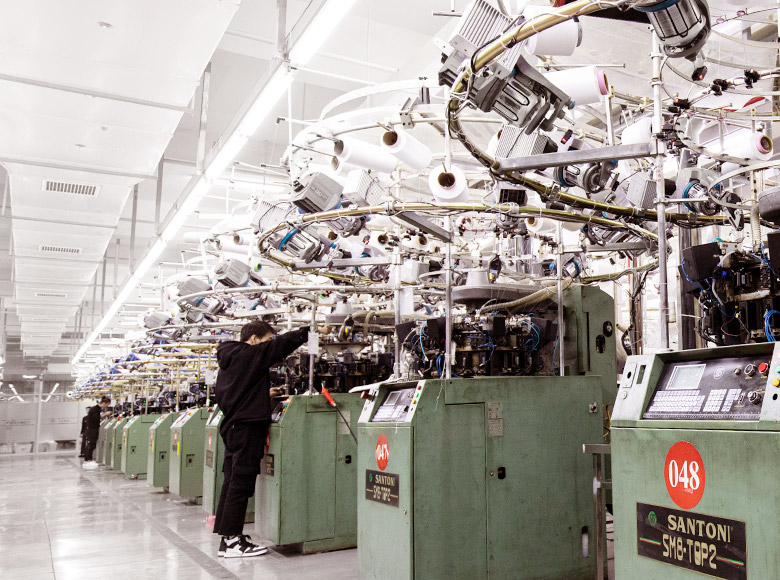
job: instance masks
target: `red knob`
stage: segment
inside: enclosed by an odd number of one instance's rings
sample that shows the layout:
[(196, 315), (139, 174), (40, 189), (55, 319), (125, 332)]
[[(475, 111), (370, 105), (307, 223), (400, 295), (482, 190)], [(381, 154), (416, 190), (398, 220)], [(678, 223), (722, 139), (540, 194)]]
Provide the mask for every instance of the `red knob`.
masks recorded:
[(763, 374), (767, 372), (769, 367), (769, 365), (765, 362), (761, 362), (758, 367), (758, 371)]

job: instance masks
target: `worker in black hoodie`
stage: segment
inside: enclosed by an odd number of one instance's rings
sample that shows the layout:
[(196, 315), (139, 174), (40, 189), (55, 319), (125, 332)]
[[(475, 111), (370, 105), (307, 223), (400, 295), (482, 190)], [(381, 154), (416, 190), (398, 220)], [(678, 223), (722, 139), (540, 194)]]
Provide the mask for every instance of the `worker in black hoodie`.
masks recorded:
[(259, 473), (271, 415), (269, 368), (289, 355), (308, 340), (309, 327), (276, 336), (272, 327), (265, 322), (257, 320), (245, 325), (241, 330), (240, 341), (221, 342), (217, 350), (219, 369), (216, 385), (215, 399), (223, 413), (220, 431), (225, 447), (223, 468), (224, 478), (214, 524), (214, 533), (222, 535), (218, 555), (231, 558), (257, 556), (267, 553), (268, 549), (254, 544), (249, 536), (242, 534), (248, 500), (254, 493), (256, 478)]

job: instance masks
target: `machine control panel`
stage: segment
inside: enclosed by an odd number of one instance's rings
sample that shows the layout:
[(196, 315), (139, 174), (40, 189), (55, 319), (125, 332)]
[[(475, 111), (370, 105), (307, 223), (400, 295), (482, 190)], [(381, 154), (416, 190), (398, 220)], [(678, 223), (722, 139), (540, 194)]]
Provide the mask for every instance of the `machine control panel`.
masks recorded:
[(422, 391), (422, 383), (418, 383), (416, 387), (410, 387), (389, 391), (371, 420), (373, 422), (407, 422), (411, 421)]
[(759, 420), (767, 382), (775, 378), (780, 379), (780, 370), (775, 377), (770, 377), (771, 372), (769, 360), (763, 360), (759, 357), (735, 357), (709, 360), (672, 363), (665, 364), (657, 387), (650, 403), (644, 414), (644, 419), (727, 420)]

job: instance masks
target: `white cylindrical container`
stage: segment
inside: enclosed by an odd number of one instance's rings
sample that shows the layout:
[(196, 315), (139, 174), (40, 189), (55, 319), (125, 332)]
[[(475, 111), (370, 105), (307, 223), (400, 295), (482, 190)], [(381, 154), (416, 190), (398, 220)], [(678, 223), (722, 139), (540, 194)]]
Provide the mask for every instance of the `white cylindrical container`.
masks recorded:
[[(535, 34), (528, 39), (525, 46), (528, 53), (535, 55), (558, 56), (571, 56), (582, 41), (582, 32), (580, 23), (571, 18), (552, 27)], [(524, 9), (523, 14), (533, 28), (533, 19), (538, 16), (552, 12), (554, 8), (548, 6), (530, 5)]]
[[(546, 218), (537, 217), (536, 216), (525, 218), (526, 226), (529, 232), (537, 234), (555, 234), (557, 231), (557, 220)], [(573, 222), (561, 221), (563, 231), (578, 231), (583, 225)]]
[(462, 170), (457, 165), (451, 165), (450, 170), (447, 172), (441, 164), (434, 169), (429, 176), (429, 187), (435, 199), (440, 202), (462, 203), (468, 201), (468, 191), (466, 179)]
[(714, 153), (719, 153), (745, 159), (758, 160), (767, 160), (771, 158), (773, 149), (772, 141), (767, 135), (760, 133), (752, 133), (746, 130), (741, 130), (729, 134), (725, 136), (722, 142), (719, 138), (703, 145), (705, 148)]
[(427, 146), (404, 131), (399, 128), (392, 131), (387, 131), (382, 137), (381, 143), (382, 149), (389, 153), (399, 160), (415, 169), (419, 171), (427, 167), (431, 161), (432, 157), (432, 152)]
[(602, 97), (608, 94), (609, 88), (605, 73), (595, 66), (587, 66), (554, 71), (544, 75), (547, 79), (570, 96), (576, 105), (586, 105), (600, 102)]
[(637, 144), (650, 143), (652, 140), (652, 117), (643, 117), (626, 127), (620, 136), (622, 144), (626, 145), (633, 144)]
[(365, 142), (353, 140), (340, 140), (335, 143), (334, 151), (339, 164), (347, 164), (362, 168), (388, 173), (392, 172), (395, 168), (397, 164), (397, 160), (394, 156), (377, 146)]

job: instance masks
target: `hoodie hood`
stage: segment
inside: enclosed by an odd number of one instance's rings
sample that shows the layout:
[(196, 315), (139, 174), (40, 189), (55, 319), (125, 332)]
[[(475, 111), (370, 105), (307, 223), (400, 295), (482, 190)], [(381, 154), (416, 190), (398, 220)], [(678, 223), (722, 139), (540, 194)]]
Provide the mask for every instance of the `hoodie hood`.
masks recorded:
[(250, 345), (236, 341), (228, 341), (219, 344), (217, 350), (217, 359), (220, 369), (227, 369), (230, 365), (237, 353)]

